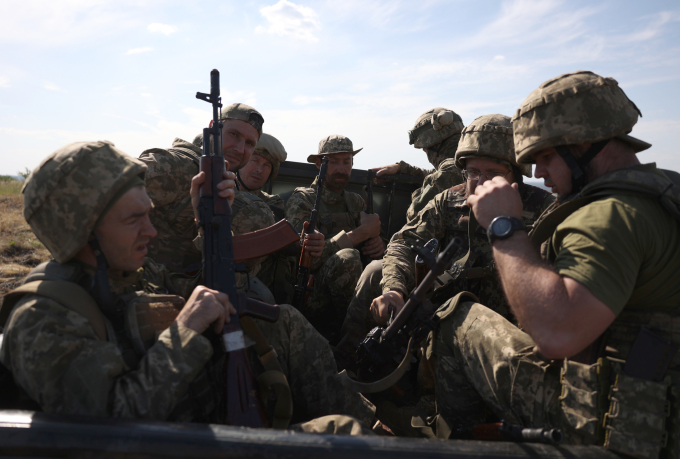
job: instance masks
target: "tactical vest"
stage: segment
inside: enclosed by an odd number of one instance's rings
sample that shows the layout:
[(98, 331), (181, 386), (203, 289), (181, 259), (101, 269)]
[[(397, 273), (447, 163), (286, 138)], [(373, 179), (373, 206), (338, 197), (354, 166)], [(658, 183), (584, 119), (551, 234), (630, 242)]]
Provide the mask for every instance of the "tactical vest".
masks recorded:
[[(584, 351), (564, 362), (562, 373), (562, 391), (560, 397), (564, 426), (585, 443), (603, 445), (612, 450), (637, 457), (680, 457), (680, 355), (676, 352), (680, 343), (680, 305), (674, 314), (655, 312), (622, 312), (599, 339)], [(638, 195), (657, 201), (676, 219), (680, 221), (680, 174), (670, 171), (663, 171), (667, 178), (634, 167), (608, 173), (587, 185), (580, 193), (553, 207), (541, 216), (530, 236), (533, 243), (541, 248), (541, 254), (547, 261), (554, 261), (556, 254), (552, 246), (552, 237), (557, 226), (575, 211), (592, 202), (618, 194)]]
[[(166, 290), (146, 283), (146, 287), (155, 292), (137, 291), (121, 295), (115, 300), (120, 317), (106, 317), (90, 293), (92, 278), (75, 264), (61, 264), (51, 260), (36, 267), (26, 278), (23, 285), (6, 295), (0, 311), (0, 326), (4, 326), (14, 306), (24, 295), (37, 295), (49, 298), (87, 318), (99, 340), (111, 342), (119, 348), (126, 364), (130, 368), (136, 367), (149, 348), (158, 340), (158, 336), (174, 322), (185, 301), (180, 296), (167, 294)], [(223, 352), (218, 351), (222, 348), (213, 343), (214, 354), (212, 359), (195, 377), (169, 417), (168, 421), (195, 422), (222, 422), (227, 416), (216, 409), (221, 405), (223, 392), (221, 387)], [(288, 384), (276, 357), (276, 352), (266, 341), (256, 324), (248, 317), (241, 319), (243, 329), (254, 341), (254, 351), (257, 355), (265, 371), (258, 378), (261, 395), (266, 402), (272, 389), (276, 394), (276, 403), (271, 410), (272, 426), (276, 428), (286, 428), (292, 414), (292, 400)], [(124, 324), (122, 329), (117, 330), (116, 323)]]
[[(434, 304), (441, 304), (462, 291), (467, 291), (476, 295), (481, 303), (498, 313), (510, 321), (514, 320), (502, 288), (494, 263), (491, 246), (488, 242), (486, 230), (479, 225), (466, 203), (464, 196), (465, 185), (461, 184), (450, 189), (447, 200), (447, 230), (444, 240), (440, 242), (440, 247), (444, 247), (456, 236), (468, 242), (468, 252), (439, 277), (435, 283), (435, 290), (431, 298)], [(523, 185), (520, 189), (523, 204), (522, 221), (529, 229), (543, 210), (544, 204), (550, 193), (539, 188)]]
[[(360, 226), (360, 213), (362, 209), (353, 208), (352, 204), (349, 200), (348, 194), (345, 190), (344, 195), (345, 212), (331, 212), (322, 197), (320, 201), (320, 206), (317, 218), (317, 230), (322, 233), (326, 238), (330, 238), (336, 235), (342, 231), (348, 232), (353, 230)], [(314, 203), (317, 190), (313, 188), (298, 188), (294, 191), (304, 193), (310, 201)]]

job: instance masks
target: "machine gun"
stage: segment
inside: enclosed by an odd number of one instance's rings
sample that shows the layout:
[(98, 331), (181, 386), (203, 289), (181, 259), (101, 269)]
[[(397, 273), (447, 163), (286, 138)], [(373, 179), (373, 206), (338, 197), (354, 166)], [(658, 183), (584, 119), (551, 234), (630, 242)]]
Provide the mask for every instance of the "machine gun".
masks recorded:
[[(220, 95), (219, 71), (211, 70), (211, 94), (197, 93), (196, 97), (212, 104), (213, 120), (211, 127), (203, 129), (203, 152), (200, 163), (200, 171), (205, 172), (205, 180), (200, 189), (199, 224), (203, 229), (203, 267), (204, 282), (207, 287), (226, 293), (237, 312), (223, 328), (222, 335), (226, 356), (224, 367), (227, 423), (238, 426), (259, 427), (267, 426), (267, 421), (256, 390), (257, 386), (246, 352), (246, 336), (241, 327), (240, 317), (253, 317), (273, 322), (277, 320), (280, 312), (278, 307), (259, 302), (245, 297), (244, 293), (238, 293), (235, 274), (237, 267), (231, 229), (231, 209), (227, 199), (218, 197), (217, 184), (223, 180), (225, 169), (225, 161), (221, 154), (221, 125), (219, 121), (219, 109), (222, 105)], [(264, 232), (283, 231), (287, 233), (285, 244), (290, 244), (290, 230), (294, 235), (293, 241), (297, 239), (298, 235), (289, 223), (285, 222), (278, 230), (273, 227), (263, 230)], [(242, 250), (238, 257), (245, 259), (264, 255)], [(263, 232), (251, 233), (250, 238), (255, 238), (268, 237)], [(212, 139), (214, 156), (210, 155), (210, 143)], [(286, 231), (285, 224), (290, 228)]]
[[(361, 382), (350, 379), (345, 370), (340, 374), (345, 385), (359, 392), (366, 393), (380, 392), (394, 385), (405, 373), (409, 365), (414, 345), (424, 338), (428, 332), (434, 329), (439, 319), (435, 315), (435, 307), (425, 296), (437, 277), (449, 266), (459, 252), (464, 242), (456, 236), (440, 254), (436, 257), (420, 243), (411, 247), (423, 260), (430, 270), (420, 284), (411, 293), (408, 300), (396, 316), (390, 319), (387, 328), (376, 327), (369, 332), (357, 349), (358, 370), (357, 374), (360, 380), (373, 382)], [(403, 353), (406, 348), (405, 356), (395, 369), (395, 365), (400, 361), (396, 357)]]
[(300, 240), (302, 247), (299, 263), (297, 282), (294, 288), (294, 293), (292, 301), (292, 305), (299, 310), (302, 309), (306, 301), (308, 294), (314, 290), (314, 278), (309, 272), (312, 259), (311, 254), (304, 248), (304, 238), (305, 234), (314, 232), (316, 224), (317, 215), (320, 204), (321, 195), (326, 176), (328, 164), (328, 156), (324, 156), (322, 161), (317, 180), (317, 192), (314, 206), (312, 210), (306, 233), (304, 232), (300, 235)]

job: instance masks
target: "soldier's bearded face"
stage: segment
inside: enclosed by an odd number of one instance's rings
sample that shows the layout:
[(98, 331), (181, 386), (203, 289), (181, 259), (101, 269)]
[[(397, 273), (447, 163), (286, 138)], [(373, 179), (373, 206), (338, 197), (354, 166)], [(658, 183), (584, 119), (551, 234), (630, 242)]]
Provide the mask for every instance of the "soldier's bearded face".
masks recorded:
[[(351, 152), (328, 155), (329, 159), (326, 181), (325, 185), (330, 189), (338, 193), (342, 192), (347, 185), (349, 180), (353, 164), (353, 156)], [(320, 168), (321, 160), (317, 158), (317, 167)]]
[(262, 188), (270, 176), (272, 169), (272, 164), (269, 160), (258, 154), (253, 154), (247, 164), (239, 170), (239, 175), (243, 183), (250, 189), (254, 190)]
[(157, 233), (149, 218), (149, 214), (152, 204), (144, 186), (139, 185), (130, 189), (118, 200), (104, 216), (95, 231), (100, 243), (101, 248), (112, 270), (117, 272), (126, 271), (134, 271), (143, 266), (144, 258), (148, 251), (147, 246), (151, 238), (155, 237)]
[(222, 142), (223, 157), (228, 161), (230, 171), (235, 172), (244, 166), (249, 160), (254, 150), (259, 138), (257, 130), (250, 124), (240, 120), (227, 119), (223, 121)]
[(532, 156), (536, 163), (535, 178), (543, 178), (546, 187), (550, 187), (552, 192), (557, 194), (559, 200), (571, 194), (572, 184), (572, 176), (571, 171), (564, 161), (554, 148), (551, 147), (540, 151)]

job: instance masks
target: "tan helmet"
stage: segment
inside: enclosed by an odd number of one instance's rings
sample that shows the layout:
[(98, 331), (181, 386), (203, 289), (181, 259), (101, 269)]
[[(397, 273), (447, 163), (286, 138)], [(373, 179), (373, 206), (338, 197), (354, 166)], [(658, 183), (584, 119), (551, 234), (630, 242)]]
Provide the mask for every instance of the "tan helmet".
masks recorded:
[(626, 95), (613, 78), (605, 78), (588, 71), (579, 71), (574, 73), (564, 74), (543, 83), (526, 98), (512, 119), (516, 159), (520, 163), (533, 163), (532, 155), (546, 148), (599, 142), (616, 137), (627, 142), (637, 151), (645, 150), (652, 145), (628, 135), (641, 114), (636, 106)]
[(264, 122), (264, 119), (258, 111), (252, 107), (241, 103), (235, 103), (222, 108), (219, 119), (221, 121), (228, 119), (235, 119), (247, 122), (256, 128), (259, 136), (262, 136), (262, 126)]
[(125, 186), (138, 177), (143, 178), (147, 168), (144, 163), (125, 154), (108, 141), (72, 143), (52, 153), (31, 173), (22, 190), (24, 201), (24, 216), (33, 231), (57, 261), (63, 263), (74, 257), (82, 247), (86, 245), (89, 237), (104, 211), (108, 209), (111, 201)]
[(253, 154), (262, 156), (271, 162), (272, 166), (272, 170), (270, 175), (269, 180), (274, 181), (278, 175), (280, 163), (286, 160), (287, 156), (285, 149), (279, 140), (267, 133), (263, 133), (258, 142)]
[(316, 163), (316, 159), (326, 155), (342, 153), (352, 153), (353, 156), (360, 152), (363, 148), (356, 150), (353, 149), (353, 143), (348, 137), (340, 135), (329, 135), (320, 141), (318, 149), (318, 154), (314, 155), (309, 155), (307, 159), (308, 163)]
[(497, 114), (480, 116), (462, 130), (462, 133), (455, 156), (455, 164), (460, 170), (465, 169), (465, 159), (470, 158), (490, 159), (494, 161), (517, 167), (525, 177), (532, 177), (532, 169), (530, 164), (517, 164), (515, 157), (512, 124), (509, 116)]
[(409, 143), (418, 149), (427, 148), (437, 144), (450, 137), (456, 135), (460, 136), (462, 130), (464, 125), (460, 116), (451, 110), (444, 108), (438, 107), (427, 111), (418, 118), (412, 130), (408, 131), (409, 135)]

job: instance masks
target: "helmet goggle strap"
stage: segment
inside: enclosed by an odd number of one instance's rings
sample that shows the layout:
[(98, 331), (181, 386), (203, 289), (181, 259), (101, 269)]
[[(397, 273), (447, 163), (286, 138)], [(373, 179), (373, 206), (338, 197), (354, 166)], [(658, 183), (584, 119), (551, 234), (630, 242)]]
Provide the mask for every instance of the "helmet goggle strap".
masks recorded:
[(104, 313), (109, 316), (113, 313), (115, 308), (110, 288), (107, 271), (109, 266), (105, 256), (100, 246), (97, 236), (93, 233), (88, 242), (94, 253), (97, 265), (94, 277), (93, 294), (98, 304)]
[(577, 193), (586, 185), (586, 176), (584, 168), (597, 154), (601, 152), (604, 147), (608, 144), (611, 139), (606, 139), (601, 141), (593, 143), (590, 147), (581, 157), (577, 158), (572, 154), (568, 146), (564, 145), (556, 146), (555, 149), (565, 162), (571, 171), (572, 173), (572, 193)]

